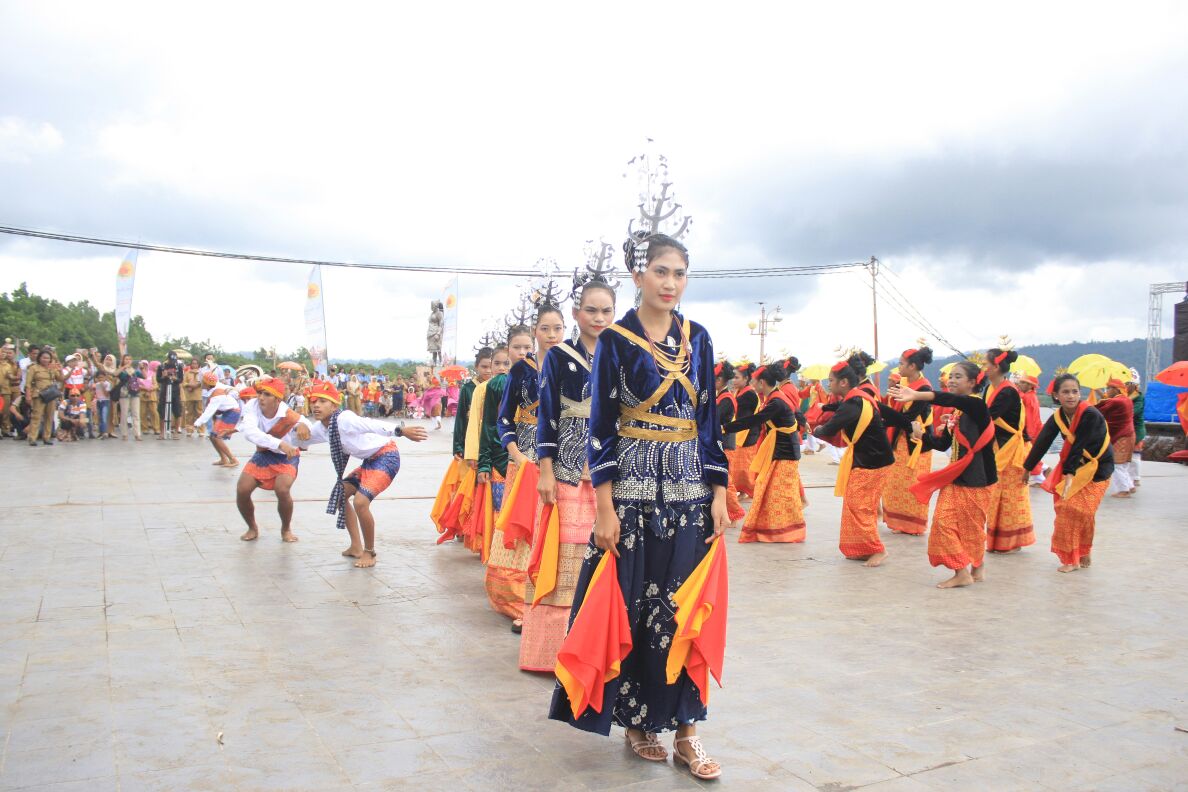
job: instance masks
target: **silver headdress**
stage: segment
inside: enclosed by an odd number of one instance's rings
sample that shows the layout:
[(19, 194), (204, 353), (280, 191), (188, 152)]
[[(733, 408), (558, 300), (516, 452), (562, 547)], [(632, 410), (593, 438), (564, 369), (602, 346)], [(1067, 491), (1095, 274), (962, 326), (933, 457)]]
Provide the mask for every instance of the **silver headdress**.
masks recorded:
[(560, 282), (561, 275), (557, 263), (554, 259), (538, 259), (537, 266), (537, 273), (529, 283), (525, 297), (530, 309), (530, 323), (534, 324), (541, 311), (547, 308), (559, 309), (568, 298)]
[(582, 292), (585, 286), (592, 282), (601, 282), (613, 291), (618, 289), (619, 281), (615, 274), (614, 266), (611, 262), (613, 254), (612, 246), (600, 240), (596, 248), (593, 240), (587, 240), (586, 256), (587, 260), (584, 273), (575, 268), (573, 278), (573, 286), (570, 297), (576, 305), (580, 301)]
[(649, 151), (630, 159), (628, 165), (637, 167), (637, 177), (639, 184), (639, 217), (629, 222), (627, 239), (624, 244), (625, 263), (629, 271), (641, 270), (646, 267), (648, 245), (651, 238), (660, 235), (679, 241), (687, 234), (692, 220), (690, 216), (681, 212), (682, 205), (676, 201), (669, 176), (667, 158), (661, 154), (654, 155)]

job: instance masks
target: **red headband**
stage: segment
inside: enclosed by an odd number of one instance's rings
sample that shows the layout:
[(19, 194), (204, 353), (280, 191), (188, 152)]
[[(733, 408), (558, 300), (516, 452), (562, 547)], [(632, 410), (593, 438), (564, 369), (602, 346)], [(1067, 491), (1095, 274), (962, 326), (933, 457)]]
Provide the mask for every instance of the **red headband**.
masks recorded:
[(269, 378), (257, 382), (255, 386), (256, 392), (265, 392), (283, 400), (285, 391), (285, 385), (280, 379), (274, 378)]
[(341, 405), (342, 399), (341, 395), (335, 386), (328, 382), (318, 381), (312, 388), (308, 389), (311, 399), (324, 399), (332, 402), (337, 405)]
[(902, 355), (903, 358), (910, 358), (920, 350), (912, 348), (913, 349), (908, 349), (903, 352)]
[(753, 378), (757, 378), (766, 370), (767, 366), (762, 366), (755, 371), (751, 376)]
[(714, 373), (715, 377), (721, 376), (723, 368), (723, 363), (717, 363), (714, 368)]
[(995, 357), (993, 362), (997, 366), (1001, 365), (1004, 359), (1006, 359), (1009, 353), (1009, 350), (1003, 350), (999, 355)]
[(850, 365), (848, 360), (843, 360), (835, 364), (831, 369), (831, 373), (839, 373)]

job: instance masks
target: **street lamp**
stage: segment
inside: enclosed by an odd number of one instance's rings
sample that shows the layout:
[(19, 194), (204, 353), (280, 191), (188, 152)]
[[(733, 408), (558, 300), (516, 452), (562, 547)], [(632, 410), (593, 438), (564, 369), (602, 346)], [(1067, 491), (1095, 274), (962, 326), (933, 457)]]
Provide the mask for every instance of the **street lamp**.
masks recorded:
[(776, 330), (773, 325), (784, 320), (780, 314), (781, 308), (777, 305), (769, 315), (764, 301), (758, 301), (761, 311), (759, 322), (749, 322), (748, 327), (752, 336), (758, 336), (760, 340), (759, 359), (759, 365), (763, 365), (767, 362), (765, 358), (765, 342), (767, 334)]

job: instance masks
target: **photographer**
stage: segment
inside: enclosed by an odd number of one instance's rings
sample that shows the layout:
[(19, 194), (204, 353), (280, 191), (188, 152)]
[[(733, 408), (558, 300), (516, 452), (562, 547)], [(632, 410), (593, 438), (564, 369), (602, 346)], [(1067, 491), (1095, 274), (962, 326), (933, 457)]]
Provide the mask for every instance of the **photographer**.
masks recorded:
[(36, 361), (29, 366), (26, 372), (26, 393), (31, 409), (30, 427), (28, 431), (28, 440), (30, 445), (36, 445), (36, 440), (40, 436), (44, 445), (52, 445), (53, 426), (58, 405), (61, 398), (64, 380), (61, 370), (61, 366), (56, 363), (52, 351), (48, 347), (38, 352)]
[(159, 388), (157, 409), (160, 420), (160, 439), (166, 439), (173, 436), (174, 432), (180, 437), (180, 428), (178, 424), (182, 411), (181, 392), (181, 383), (183, 376), (183, 369), (176, 352), (170, 351), (165, 362), (157, 370), (157, 380)]

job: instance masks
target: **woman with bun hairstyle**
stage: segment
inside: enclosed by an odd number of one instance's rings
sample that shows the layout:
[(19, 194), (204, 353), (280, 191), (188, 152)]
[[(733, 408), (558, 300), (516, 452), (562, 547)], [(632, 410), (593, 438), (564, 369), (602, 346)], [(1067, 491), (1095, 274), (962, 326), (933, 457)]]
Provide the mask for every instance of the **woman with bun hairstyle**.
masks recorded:
[(943, 589), (966, 586), (984, 580), (984, 560), (986, 545), (986, 528), (998, 479), (995, 458), (993, 423), (985, 401), (974, 394), (979, 376), (978, 366), (970, 360), (956, 362), (948, 375), (950, 393), (916, 390), (902, 384), (892, 388), (892, 397), (901, 402), (923, 401), (955, 408), (938, 435), (924, 430), (917, 422), (912, 429), (913, 441), (923, 440), (926, 450), (951, 451), (950, 464), (923, 476), (910, 489), (920, 502), (927, 504), (933, 492), (940, 491), (928, 540), (928, 557), (932, 566), (944, 566), (954, 571), (953, 577), (936, 585)]
[[(1064, 440), (1059, 459), (1042, 487), (1053, 494), (1055, 513), (1051, 549), (1061, 562), (1058, 571), (1066, 573), (1090, 566), (1095, 529), (1095, 515), (1108, 487), (1115, 466), (1106, 419), (1097, 409), (1082, 401), (1079, 381), (1072, 374), (1061, 374), (1053, 380), (1053, 391), (1059, 407), (1045, 423), (1022, 466), (1025, 471), (1031, 470), (1042, 458), (1059, 434)], [(1020, 472), (1019, 481), (1026, 482), (1026, 473)]]
[(591, 379), (589, 464), (597, 501), (595, 526), (574, 597), (571, 630), (605, 552), (615, 555), (618, 580), (632, 645), (614, 677), (603, 686), (600, 710), (579, 705), (577, 714), (564, 684), (556, 687), (549, 717), (606, 736), (613, 724), (625, 728), (628, 745), (639, 758), (655, 762), (667, 761), (668, 753), (656, 733), (676, 730), (674, 761), (702, 780), (720, 777), (722, 768), (704, 752), (696, 724), (707, 717), (705, 698), (682, 664), (672, 684), (668, 682), (667, 661), (676, 631), (673, 597), (695, 570), (729, 522), (726, 500), (728, 471), (714, 399), (714, 351), (709, 332), (675, 311), (686, 288), (689, 260), (686, 246), (668, 235), (635, 233), (625, 243), (626, 262), (640, 295), (640, 305), (600, 334)]
[(800, 543), (805, 541), (806, 531), (804, 516), (803, 490), (798, 469), (800, 454), (799, 435), (804, 419), (791, 399), (780, 387), (780, 363), (760, 367), (754, 379), (754, 388), (763, 402), (762, 408), (751, 417), (730, 422), (723, 427), (724, 432), (734, 432), (743, 429), (766, 430), (754, 460), (753, 469), (756, 473), (756, 486), (754, 500), (744, 522), (738, 542)]
[(1010, 365), (1019, 358), (1016, 351), (993, 348), (987, 351), (983, 370), (988, 383), (983, 395), (995, 426), (996, 458), (998, 481), (988, 523), (987, 549), (992, 552), (1004, 553), (1013, 552), (1035, 543), (1028, 484), (1020, 484), (1024, 462), (1029, 452), (1031, 439), (1026, 432), (1026, 416), (1019, 390), (1009, 377)]
[[(759, 435), (757, 431), (746, 430), (737, 434), (736, 440), (735, 465), (731, 473), (735, 487), (740, 494), (752, 497), (754, 492), (754, 479), (750, 472), (750, 465), (758, 448)], [(759, 408), (759, 399), (751, 384), (756, 368), (754, 364), (744, 363), (735, 367), (733, 383), (737, 406), (736, 419), (750, 418)]]
[[(912, 424), (917, 423), (927, 430), (932, 424), (932, 408), (925, 401), (897, 402), (889, 396), (890, 409), (883, 412), (889, 426), (889, 438), (895, 457), (895, 462), (884, 488), (882, 498), (884, 521), (893, 532), (911, 535), (922, 535), (927, 532), (929, 508), (928, 503), (921, 504), (910, 490), (920, 477), (931, 471), (932, 453), (924, 448), (923, 442), (912, 439)], [(904, 350), (898, 366), (901, 383), (916, 391), (932, 391), (931, 383), (923, 375), (923, 368), (933, 362), (933, 352), (928, 346)]]
[[(734, 367), (726, 360), (718, 362), (714, 370), (717, 395), (716, 402), (719, 422), (723, 427), (735, 419), (738, 409), (738, 400), (730, 388), (735, 372)], [(739, 495), (734, 482), (734, 471), (737, 465), (736, 456), (736, 435), (732, 432), (728, 433), (723, 431), (723, 448), (727, 458), (730, 473), (727, 491), (727, 507), (731, 525), (745, 517), (746, 513), (739, 501)]]
[(829, 418), (813, 431), (819, 439), (838, 435), (847, 447), (840, 463), (834, 494), (843, 498), (839, 548), (845, 557), (854, 560), (863, 560), (868, 567), (877, 567), (886, 559), (887, 552), (878, 535), (877, 510), (884, 484), (894, 460), (879, 411), (878, 396), (859, 386), (864, 377), (865, 365), (861, 374), (853, 368), (852, 359), (841, 361), (832, 367), (829, 379), (829, 392), (839, 400), (835, 404), (827, 405)]

